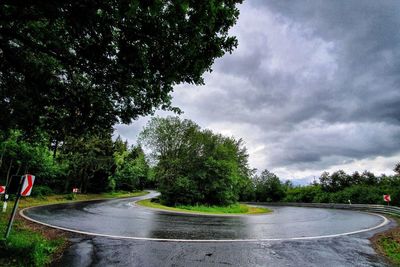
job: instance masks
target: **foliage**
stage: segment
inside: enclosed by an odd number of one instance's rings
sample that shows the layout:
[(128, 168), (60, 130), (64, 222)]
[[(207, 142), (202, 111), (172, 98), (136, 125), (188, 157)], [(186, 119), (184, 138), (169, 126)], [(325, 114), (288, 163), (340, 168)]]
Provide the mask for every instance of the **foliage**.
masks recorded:
[(286, 195), (283, 201), (286, 202), (329, 202), (329, 197), (328, 199), (324, 199), (323, 190), (322, 192), (321, 186), (317, 185), (308, 185), (310, 186), (298, 187), (294, 187), (287, 190)]
[(33, 140), (25, 140), (21, 131), (16, 130), (12, 130), (1, 135), (0, 146), (1, 151), (0, 162), (0, 174), (2, 178), (2, 182), (4, 185), (11, 175), (22, 175), (28, 173), (35, 174), (36, 177), (35, 184), (40, 185), (52, 185), (55, 179), (60, 176), (65, 172), (66, 168), (65, 164), (61, 164), (54, 159), (46, 143), (47, 140), (45, 136), (40, 136)]
[(70, 192), (73, 187), (79, 188), (81, 192), (103, 192), (107, 191), (109, 183), (109, 177), (112, 173), (114, 164), (113, 153), (113, 143), (111, 137), (111, 132), (103, 135), (92, 135), (75, 138), (69, 137), (64, 143), (60, 152), (60, 158), (68, 164), (68, 171), (66, 179), (64, 179), (63, 188), (63, 192)]
[(114, 157), (116, 165), (116, 169), (114, 174), (110, 178), (115, 184), (114, 188), (118, 190), (125, 190), (129, 191), (136, 190), (141, 190), (147, 185), (147, 181), (149, 169), (149, 167), (145, 158), (145, 155), (141, 147), (133, 147), (129, 150), (119, 151), (114, 152)]
[(277, 176), (265, 169), (260, 176), (256, 175), (254, 179), (255, 189), (255, 200), (263, 202), (274, 202), (279, 201), (284, 198), (285, 194), (284, 188), (281, 182)]
[(62, 245), (63, 241), (58, 239), (52, 241), (48, 240), (41, 236), (37, 233), (33, 233), (27, 230), (20, 229), (18, 232), (11, 234), (9, 238), (4, 245), (1, 246), (1, 250), (0, 255), (6, 267), (7, 266), (17, 265), (22, 266), (45, 266), (49, 264), (52, 260), (51, 255)]
[(397, 175), (400, 175), (400, 162), (396, 164), (393, 170), (394, 171), (395, 171)]
[(141, 133), (139, 139), (141, 143), (152, 151), (151, 157), (156, 166), (155, 170), (158, 181), (158, 189), (161, 193), (161, 200), (169, 205), (188, 204), (230, 205), (238, 200), (240, 187), (248, 177), (250, 172), (247, 161), (248, 155), (242, 141), (216, 134), (208, 130), (201, 130), (199, 126), (190, 120), (181, 120), (177, 117), (157, 118), (152, 119)]
[(154, 186), (154, 181), (148, 182), (148, 176), (149, 168), (144, 153), (140, 147), (127, 148), (127, 143), (118, 138), (113, 143), (110, 132), (99, 135), (89, 135), (76, 138), (70, 137), (65, 140), (55, 155), (49, 148), (49, 139), (44, 135), (39, 135), (34, 139), (28, 139), (18, 130), (13, 130), (6, 134), (0, 134), (0, 174), (2, 178), (1, 184), (5, 184), (11, 175), (21, 175), (29, 172), (36, 176), (35, 184), (32, 195), (45, 196), (57, 192), (71, 192), (73, 187), (79, 188), (81, 192), (105, 192), (111, 190), (125, 190), (130, 191), (142, 189), (150, 184)]
[(350, 175), (347, 174), (342, 171), (338, 171), (330, 175), (327, 173), (323, 173), (320, 178), (320, 183), (313, 184), (306, 186), (288, 188), (286, 191), (286, 196), (283, 201), (288, 202), (304, 202), (327, 203), (349, 203), (349, 201), (354, 204), (358, 203), (363, 204), (387, 204), (383, 200), (383, 194), (390, 194), (392, 197), (391, 205), (400, 205), (400, 199), (396, 196), (400, 196), (400, 176), (396, 175), (390, 176), (383, 175), (379, 177), (365, 170), (361, 175), (357, 172)]
[(54, 192), (50, 187), (43, 185), (35, 185), (32, 190), (31, 196), (36, 197), (42, 197), (49, 196), (53, 194), (54, 194)]
[(29, 133), (34, 129), (39, 128), (45, 130), (56, 144), (71, 135), (76, 137), (89, 132), (97, 134), (105, 129), (109, 131), (116, 122), (128, 123), (140, 116), (150, 114), (157, 108), (171, 109), (171, 93), (174, 85), (184, 82), (198, 84), (203, 83), (202, 74), (210, 69), (215, 59), (234, 49), (238, 43), (234, 37), (229, 36), (229, 30), (236, 22), (239, 12), (236, 6), (242, 0), (200, 1), (187, 0), (181, 1), (126, 1), (122, 0), (108, 1), (79, 1), (66, 0), (62, 1), (4, 1), (0, 7), (0, 115), (0, 129), (17, 128)]
[(379, 239), (379, 244), (382, 248), (386, 255), (396, 266), (400, 265), (400, 244), (398, 240), (400, 239), (397, 235), (397, 239), (390, 236), (388, 237), (383, 237), (380, 241)]
[[(400, 227), (398, 226), (395, 228), (387, 231), (378, 235), (376, 239), (372, 241), (374, 241), (374, 245), (377, 247), (378, 251), (383, 252), (384, 255), (388, 257), (390, 261), (395, 265), (393, 266), (399, 266), (400, 264)], [(399, 226), (400, 221), (400, 217), (396, 216), (392, 216), (392, 220), (396, 221)]]

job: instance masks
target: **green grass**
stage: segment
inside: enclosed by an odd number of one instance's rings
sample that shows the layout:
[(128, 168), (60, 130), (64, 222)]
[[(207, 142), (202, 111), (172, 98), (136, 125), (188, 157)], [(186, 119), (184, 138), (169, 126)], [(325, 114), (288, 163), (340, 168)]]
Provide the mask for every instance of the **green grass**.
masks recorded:
[(388, 258), (394, 263), (397, 265), (395, 266), (400, 266), (400, 244), (398, 240), (397, 240), (392, 236), (386, 236), (388, 237), (383, 237), (379, 240), (379, 244)]
[[(14, 201), (9, 201), (8, 208), (6, 213), (0, 213), (0, 266), (46, 266), (53, 260), (54, 256), (59, 254), (67, 244), (64, 238), (57, 237), (47, 238), (42, 233), (27, 226), (24, 220), (18, 219), (15, 220), (9, 238), (5, 241), (3, 237), (8, 223)], [(34, 206), (48, 204), (53, 204), (87, 200), (104, 199), (120, 197), (132, 197), (144, 195), (148, 193), (144, 191), (130, 193), (128, 192), (121, 192), (97, 194), (55, 195), (44, 197), (30, 197), (22, 198), (19, 205), (19, 209)]]
[(196, 205), (192, 206), (186, 205), (180, 205), (173, 207), (167, 206), (160, 203), (156, 201), (152, 201), (151, 199), (144, 199), (146, 200), (141, 200), (137, 202), (137, 204), (143, 206), (151, 208), (155, 208), (164, 210), (182, 212), (196, 213), (213, 214), (261, 214), (271, 212), (271, 210), (266, 208), (249, 206), (244, 204), (235, 204), (228, 206), (216, 206)]
[[(24, 229), (19, 220), (13, 226), (13, 232), (6, 241), (3, 240), (0, 246), (0, 266), (44, 266), (50, 263), (54, 253), (59, 252), (62, 247), (67, 243), (63, 238), (57, 238), (53, 240), (49, 240), (40, 234), (32, 231), (28, 229)], [(6, 224), (2, 222), (1, 227), (5, 229)]]
[(400, 217), (398, 216), (389, 216), (397, 222), (398, 226), (395, 228), (385, 232), (381, 234), (380, 235), (375, 245), (377, 246), (379, 252), (383, 253), (395, 266), (400, 266)]

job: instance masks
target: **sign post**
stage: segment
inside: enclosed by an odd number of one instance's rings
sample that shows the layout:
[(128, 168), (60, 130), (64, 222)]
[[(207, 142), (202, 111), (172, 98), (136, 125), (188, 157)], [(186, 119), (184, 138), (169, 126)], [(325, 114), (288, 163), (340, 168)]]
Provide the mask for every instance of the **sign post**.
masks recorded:
[(383, 200), (388, 203), (387, 204), (389, 207), (389, 203), (391, 200), (391, 196), (389, 195), (383, 195)]
[[(10, 233), (11, 229), (15, 216), (19, 202), (20, 198), (20, 195), (18, 191), (20, 190), (23, 180), (23, 176), (22, 176), (17, 179), (17, 177), (12, 177), (12, 179), (9, 184), (13, 183), (14, 188), (17, 184), (18, 186), (16, 196), (16, 198), (12, 212), (8, 223), (7, 228), (5, 235), (5, 239), (7, 239)], [(18, 181), (18, 185), (17, 183)], [(9, 186), (8, 188), (10, 188)]]
[[(35, 176), (28, 174), (25, 175), (20, 177), (19, 176), (19, 180), (15, 178), (18, 183), (18, 189), (17, 187), (16, 194), (16, 198), (12, 212), (7, 228), (5, 235), (5, 239), (7, 239), (10, 233), (11, 229), (15, 216), (21, 196), (29, 196), (31, 193), (33, 185), (35, 178)], [(14, 182), (16, 186), (17, 183), (15, 182)]]

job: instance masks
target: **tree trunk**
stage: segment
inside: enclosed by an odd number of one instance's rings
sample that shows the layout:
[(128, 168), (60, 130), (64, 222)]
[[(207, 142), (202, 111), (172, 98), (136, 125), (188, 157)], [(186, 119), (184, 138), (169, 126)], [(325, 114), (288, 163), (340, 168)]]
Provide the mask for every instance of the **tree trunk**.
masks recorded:
[(0, 168), (1, 168), (3, 160), (4, 155), (6, 150), (6, 144), (5, 144), (1, 154), (0, 161)]
[(13, 159), (11, 159), (9, 167), (7, 172), (6, 181), (6, 185), (8, 185), (9, 179), (10, 174), (13, 162)]
[(23, 164), (19, 165), (18, 169), (17, 170), (16, 175), (18, 175), (22, 165)]

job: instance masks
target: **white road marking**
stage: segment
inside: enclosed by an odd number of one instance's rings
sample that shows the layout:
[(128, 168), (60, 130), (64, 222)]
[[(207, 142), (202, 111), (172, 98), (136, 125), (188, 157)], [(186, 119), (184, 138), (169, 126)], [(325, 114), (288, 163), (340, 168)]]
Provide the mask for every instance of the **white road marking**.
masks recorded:
[(187, 239), (172, 239), (158, 238), (136, 237), (124, 236), (103, 234), (83, 231), (66, 228), (53, 225), (38, 221), (27, 216), (24, 213), (24, 211), (30, 208), (25, 208), (19, 212), (22, 217), (28, 220), (42, 225), (61, 230), (75, 233), (93, 236), (97, 236), (117, 239), (140, 240), (154, 241), (169, 242), (201, 242), (205, 243), (210, 242), (254, 242), (277, 241), (282, 241), (305, 240), (309, 240), (327, 238), (331, 238), (343, 236), (356, 234), (371, 231), (377, 229), (384, 226), (390, 222), (386, 217), (379, 214), (373, 213), (367, 213), (369, 214), (381, 217), (384, 221), (380, 224), (371, 228), (363, 229), (355, 231), (337, 234), (315, 236), (303, 237), (281, 238), (274, 238), (252, 239), (221, 239), (217, 240)]

